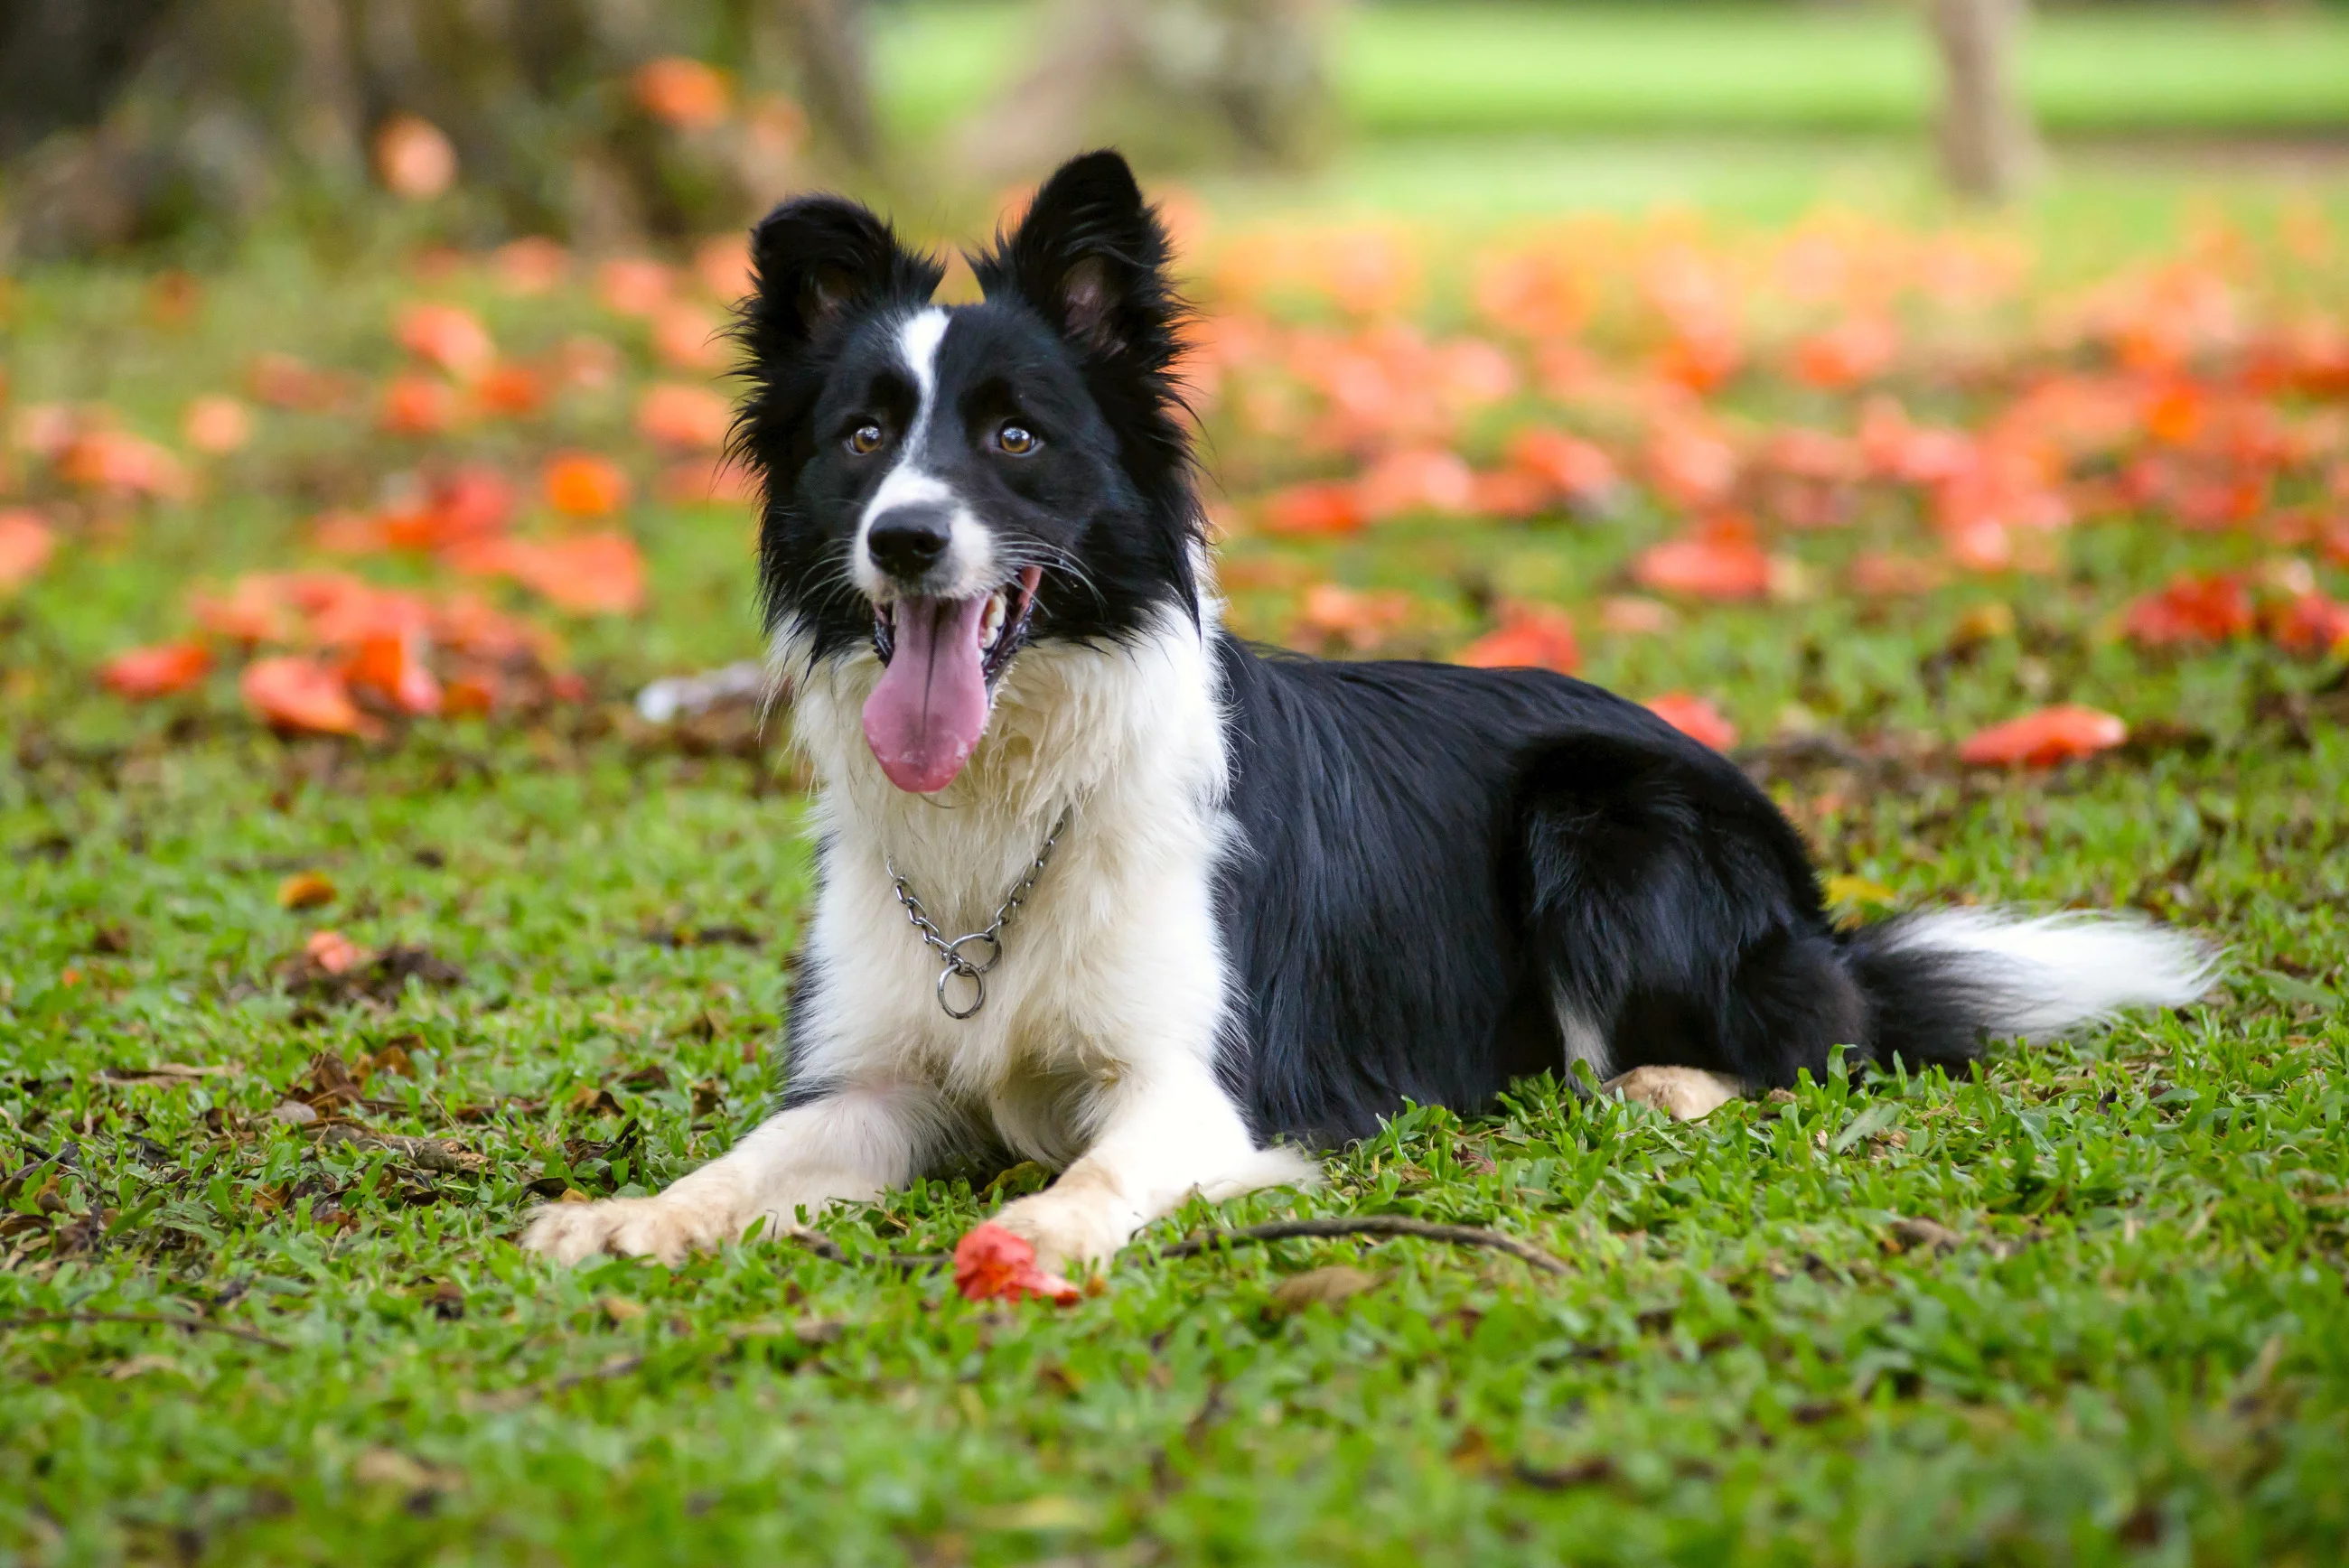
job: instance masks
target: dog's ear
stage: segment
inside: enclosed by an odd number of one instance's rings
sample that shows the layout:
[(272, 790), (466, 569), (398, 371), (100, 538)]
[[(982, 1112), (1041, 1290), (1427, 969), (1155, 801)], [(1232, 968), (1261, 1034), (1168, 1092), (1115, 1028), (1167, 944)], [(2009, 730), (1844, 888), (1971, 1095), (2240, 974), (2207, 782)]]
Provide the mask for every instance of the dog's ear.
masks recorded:
[(788, 354), (815, 343), (853, 308), (889, 300), (926, 301), (944, 275), (935, 260), (900, 247), (890, 227), (863, 205), (833, 196), (809, 196), (780, 205), (754, 228), (750, 243), (755, 288), (747, 310), (746, 336), (755, 359)]
[(1042, 185), (1016, 230), (988, 257), (974, 259), (974, 268), (990, 295), (1008, 285), (1035, 307), (1071, 341), (1093, 356), (1134, 356), (1154, 370), (1169, 359), (1183, 312), (1165, 274), (1171, 253), (1164, 232), (1123, 157), (1111, 150), (1082, 154), (1063, 165)]

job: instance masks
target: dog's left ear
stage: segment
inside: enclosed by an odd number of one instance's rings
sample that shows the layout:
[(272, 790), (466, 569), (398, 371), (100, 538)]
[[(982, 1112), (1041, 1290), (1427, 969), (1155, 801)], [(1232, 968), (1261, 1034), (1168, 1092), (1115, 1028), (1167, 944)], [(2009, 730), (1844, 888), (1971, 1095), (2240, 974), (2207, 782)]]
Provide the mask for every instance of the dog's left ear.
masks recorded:
[(1184, 312), (1165, 276), (1171, 251), (1164, 230), (1123, 157), (1111, 150), (1083, 154), (1064, 164), (1043, 184), (1015, 232), (973, 266), (989, 294), (1009, 284), (1070, 339), (1092, 356), (1135, 356), (1155, 369), (1171, 357), (1173, 335)]

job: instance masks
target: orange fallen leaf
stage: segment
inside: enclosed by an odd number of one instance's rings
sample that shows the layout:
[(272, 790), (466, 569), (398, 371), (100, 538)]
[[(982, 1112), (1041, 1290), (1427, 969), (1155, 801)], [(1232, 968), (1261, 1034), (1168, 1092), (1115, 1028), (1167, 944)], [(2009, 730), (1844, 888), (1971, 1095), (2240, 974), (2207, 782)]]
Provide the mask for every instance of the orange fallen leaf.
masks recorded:
[(687, 450), (714, 450), (723, 446), (732, 422), (732, 409), (724, 397), (709, 387), (673, 382), (657, 384), (644, 391), (637, 405), (636, 426), (638, 432), (655, 442)]
[(1731, 527), (1711, 527), (1649, 547), (1635, 559), (1631, 573), (1640, 583), (1651, 589), (1705, 598), (1733, 599), (1759, 597), (1768, 591), (1772, 578), (1772, 561), (1745, 530)]
[(506, 547), (491, 569), (503, 573), (558, 607), (581, 614), (632, 614), (642, 608), (647, 590), (642, 555), (627, 535), (605, 532), (544, 542), (516, 540), (495, 542)]
[(408, 201), (427, 201), (443, 194), (454, 183), (458, 170), (457, 152), (449, 139), (436, 125), (411, 114), (397, 114), (388, 119), (378, 132), (373, 146), (375, 169), (385, 188)]
[(1534, 428), (1522, 431), (1510, 441), (1506, 454), (1512, 466), (1540, 478), (1566, 500), (1587, 502), (1603, 500), (1619, 482), (1616, 465), (1607, 452), (1593, 443), (1557, 429)]
[(207, 394), (191, 400), (184, 413), (181, 425), (182, 436), (190, 447), (208, 454), (221, 455), (240, 449), (250, 441), (252, 431), (251, 411), (241, 400), (224, 394)]
[(2048, 767), (2065, 759), (2085, 757), (2125, 743), (2128, 732), (2127, 724), (2116, 716), (2084, 706), (2058, 704), (1983, 729), (1965, 741), (1959, 751), (1961, 761), (1972, 766)]
[(663, 307), (652, 321), (651, 336), (655, 356), (671, 368), (687, 371), (715, 371), (726, 366), (729, 349), (719, 319), (702, 305), (680, 301)]
[(541, 473), (542, 488), (548, 504), (558, 511), (574, 518), (610, 516), (626, 503), (631, 487), (626, 475), (610, 459), (595, 454), (576, 451), (558, 454), (547, 461)]
[(2267, 634), (2282, 649), (2302, 657), (2321, 657), (2349, 650), (2349, 605), (2312, 589), (2270, 609), (2265, 618)]
[(104, 428), (88, 428), (78, 433), (57, 458), (57, 474), (67, 482), (86, 489), (122, 495), (180, 498), (187, 493), (185, 472), (177, 458), (156, 443), (125, 432)]
[(598, 294), (605, 305), (617, 314), (649, 317), (670, 297), (671, 272), (664, 263), (647, 258), (616, 258), (604, 263), (597, 273)]
[(416, 634), (383, 632), (358, 638), (342, 666), (341, 674), (352, 688), (375, 693), (405, 713), (417, 716), (437, 715), (442, 705), (442, 690), (423, 655), (422, 639)]
[(1455, 663), (1481, 668), (1526, 667), (1547, 669), (1570, 675), (1579, 665), (1579, 652), (1570, 617), (1562, 610), (1540, 604), (1509, 603), (1502, 608), (1502, 624), (1498, 628), (1474, 642), (1454, 655)]
[(1392, 632), (1408, 622), (1415, 606), (1410, 593), (1401, 590), (1353, 590), (1330, 582), (1309, 584), (1303, 596), (1299, 630), (1312, 641), (1341, 641), (1361, 653), (1374, 649)]
[(705, 129), (722, 122), (730, 109), (730, 92), (725, 75), (705, 63), (689, 57), (671, 56), (650, 60), (637, 69), (632, 79), (633, 94), (639, 107), (654, 119), (675, 129), (688, 131)]
[(1735, 744), (1738, 733), (1734, 726), (1710, 702), (1691, 693), (1674, 692), (1654, 697), (1644, 706), (1684, 734), (1716, 750), (1725, 751)]
[(497, 356), (494, 342), (478, 316), (464, 307), (445, 302), (421, 301), (404, 305), (398, 315), (394, 335), (403, 348), (420, 360), (469, 382), (486, 371)]
[(341, 975), (348, 972), (359, 964), (365, 956), (359, 948), (337, 931), (327, 929), (313, 933), (305, 942), (305, 954), (309, 963), (327, 975)]
[(2127, 635), (2143, 647), (2203, 642), (2222, 642), (2250, 633), (2256, 618), (2250, 592), (2241, 578), (2225, 573), (2199, 576), (2185, 573), (2174, 578), (2164, 589), (2140, 598), (2127, 610), (2123, 624)]
[(1347, 481), (1315, 481), (1289, 486), (1265, 498), (1261, 523), (1267, 532), (1299, 537), (1317, 537), (1350, 534), (1361, 531), (1368, 518), (1356, 486)]
[(539, 411), (546, 402), (547, 391), (544, 376), (531, 366), (506, 362), (491, 367), (472, 387), (477, 406), (486, 413), (523, 418)]
[(196, 686), (212, 668), (212, 654), (202, 644), (174, 643), (129, 649), (112, 657), (100, 667), (99, 679), (109, 689), (129, 699), (142, 700), (175, 694)]
[(56, 547), (56, 533), (40, 515), (26, 508), (0, 509), (0, 592), (13, 589), (40, 573), (51, 558)]
[(1371, 519), (1382, 519), (1413, 512), (1461, 513), (1470, 510), (1475, 496), (1475, 477), (1466, 462), (1456, 453), (1437, 448), (1408, 448), (1385, 454), (1366, 469), (1355, 485), (1364, 512)]
[(492, 255), (492, 264), (502, 284), (509, 293), (523, 295), (544, 294), (561, 284), (567, 277), (570, 263), (569, 253), (560, 242), (543, 236), (527, 236), (501, 245)]
[(1660, 601), (1638, 595), (1619, 595), (1607, 598), (1599, 606), (1599, 623), (1603, 631), (1620, 635), (1654, 635), (1669, 632), (1678, 624), (1679, 616), (1669, 605)]
[(1040, 1271), (1032, 1244), (991, 1221), (975, 1227), (959, 1241), (955, 1251), (955, 1282), (959, 1294), (970, 1301), (1040, 1299), (1065, 1306), (1081, 1299), (1081, 1290), (1069, 1280)]
[(709, 238), (695, 249), (693, 267), (703, 287), (721, 303), (730, 305), (750, 294), (752, 283), (749, 248), (746, 239), (740, 232)]
[(332, 881), (321, 872), (313, 870), (294, 873), (282, 880), (276, 892), (276, 902), (280, 907), (291, 911), (302, 911), (324, 906), (335, 901), (338, 892)]
[(1883, 375), (1893, 364), (1899, 353), (1899, 334), (1892, 322), (1881, 316), (1856, 316), (1802, 341), (1795, 350), (1791, 368), (1796, 379), (1824, 389), (1846, 390)]
[(371, 737), (379, 727), (355, 706), (340, 673), (306, 657), (286, 655), (259, 659), (247, 665), (240, 680), (240, 691), (249, 708), (274, 727), (293, 731)]
[(436, 377), (402, 373), (385, 384), (378, 412), (378, 428), (391, 435), (427, 436), (443, 433), (454, 423), (459, 405), (454, 387)]

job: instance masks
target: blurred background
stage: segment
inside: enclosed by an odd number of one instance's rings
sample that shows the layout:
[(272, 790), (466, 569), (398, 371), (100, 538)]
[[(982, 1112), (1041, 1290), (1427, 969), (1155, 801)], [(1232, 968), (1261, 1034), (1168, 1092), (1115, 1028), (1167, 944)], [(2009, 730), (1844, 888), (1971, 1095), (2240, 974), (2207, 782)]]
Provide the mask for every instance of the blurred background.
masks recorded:
[[(983, 238), (1061, 157), (1105, 142), (1127, 150), (1163, 203), (1205, 322), (1188, 366), (1236, 626), (1330, 654), (1413, 654), (1573, 667), (1640, 696), (1698, 692), (1720, 737), (1892, 719), (1946, 729), (2075, 690), (2123, 705), (2109, 617), (2180, 572), (2232, 573), (2221, 643), (2279, 615), (2317, 653), (2349, 619), (2321, 590), (2349, 549), (2338, 232), (2349, 188), (2349, 5), (1881, 0), (1616, 5), (1489, 0), (16, 0), (0, 11), (0, 560), (20, 715), (97, 735), (174, 723), (163, 697), (300, 732), (399, 735), (413, 719), (616, 704), (651, 681), (753, 654), (747, 478), (727, 463), (730, 308), (745, 285), (744, 226), (781, 197), (822, 186), (870, 199), (918, 244)], [(2022, 595), (2054, 619), (1992, 640), (1979, 691), (1935, 677), (1936, 622)]]
[(1721, 193), (1725, 187), (1797, 184), (1839, 164), (1911, 161), (1928, 146), (1955, 189), (1985, 197), (2012, 192), (2044, 166), (2044, 144), (2092, 163), (2233, 155), (2324, 165), (2349, 130), (2349, 7), (2302, 0), (2023, 5), (2021, 0), (1652, 0), (1641, 5), (1518, 0), (15, 0), (0, 16), (0, 255), (55, 258), (156, 240), (219, 243), (270, 222), (336, 233), (387, 196), (429, 205), (430, 232), (460, 245), (541, 233), (590, 248), (698, 236), (736, 225), (790, 190), (827, 183), (947, 219), (1084, 145), (1115, 142), (1154, 174), (1183, 173), (1268, 203), (1310, 198), (1498, 206)]

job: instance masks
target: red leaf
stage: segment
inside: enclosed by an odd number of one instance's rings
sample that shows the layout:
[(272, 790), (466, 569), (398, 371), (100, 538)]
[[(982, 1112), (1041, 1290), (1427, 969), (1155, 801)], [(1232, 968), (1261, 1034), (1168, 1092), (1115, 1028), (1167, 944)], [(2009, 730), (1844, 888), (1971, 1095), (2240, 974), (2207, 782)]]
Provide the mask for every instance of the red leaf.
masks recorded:
[(702, 61), (671, 55), (648, 61), (636, 71), (631, 85), (637, 103), (650, 117), (676, 129), (687, 131), (707, 129), (723, 121), (730, 109), (730, 89), (724, 75)]
[(486, 371), (497, 356), (494, 343), (477, 315), (464, 307), (441, 302), (423, 301), (403, 306), (396, 323), (396, 335), (401, 346), (417, 358), (469, 382)]
[(1559, 430), (1537, 428), (1521, 431), (1509, 444), (1506, 455), (1511, 466), (1544, 480), (1562, 497), (1570, 500), (1595, 501), (1604, 498), (1619, 481), (1613, 459), (1599, 446)]
[(591, 453), (569, 452), (550, 459), (542, 471), (542, 483), (548, 504), (559, 511), (573, 517), (598, 517), (611, 514), (627, 502), (630, 487), (626, 475), (612, 460)]
[(1772, 572), (1771, 560), (1752, 537), (1750, 528), (1725, 518), (1687, 535), (1650, 547), (1635, 560), (1632, 570), (1635, 579), (1648, 588), (1706, 598), (1733, 599), (1759, 597), (1768, 591)]
[(427, 201), (444, 193), (454, 182), (458, 170), (456, 152), (448, 137), (431, 123), (409, 113), (393, 116), (378, 134), (373, 147), (377, 172), (387, 189), (406, 200)]
[(192, 687), (209, 672), (212, 662), (211, 652), (200, 643), (176, 643), (131, 649), (116, 655), (100, 667), (99, 679), (109, 689), (131, 700), (144, 700), (173, 694)]
[(1966, 740), (1959, 751), (1961, 761), (1975, 766), (2045, 767), (2071, 758), (2085, 757), (2124, 743), (2127, 736), (2127, 725), (2117, 717), (2084, 706), (2057, 704), (1984, 729)]
[(955, 1278), (957, 1290), (968, 1301), (1019, 1300), (1030, 1296), (1064, 1305), (1079, 1301), (1082, 1292), (1072, 1282), (1038, 1270), (1032, 1244), (991, 1221), (975, 1228), (959, 1240), (955, 1253)]
[(373, 692), (410, 715), (435, 715), (442, 708), (442, 689), (425, 661), (423, 639), (416, 634), (378, 633), (358, 639), (342, 665), (342, 675), (352, 687)]
[(2349, 651), (2349, 605), (2331, 599), (2320, 592), (2310, 592), (2297, 596), (2267, 613), (2267, 632), (2273, 641), (2286, 651), (2305, 657), (2322, 657), (2336, 652)]
[(2157, 646), (2205, 642), (2222, 642), (2250, 633), (2254, 624), (2253, 602), (2241, 579), (2226, 573), (2199, 577), (2188, 573), (2176, 576), (2168, 586), (2134, 603), (2125, 614), (2125, 634), (2142, 646)]
[(0, 510), (0, 591), (8, 590), (26, 582), (44, 569), (55, 551), (55, 532), (40, 515), (25, 509)]
[(638, 432), (653, 441), (686, 450), (714, 450), (723, 445), (733, 418), (730, 407), (721, 396), (709, 387), (672, 382), (657, 384), (647, 389), (638, 401), (636, 422)]
[(192, 399), (182, 417), (182, 436), (190, 447), (208, 454), (220, 455), (237, 450), (248, 443), (252, 433), (252, 413), (240, 399), (222, 394), (207, 394)]
[(1675, 692), (1657, 696), (1645, 705), (1650, 710), (1680, 730), (1713, 749), (1724, 751), (1735, 744), (1738, 733), (1734, 726), (1707, 700), (1691, 694)]
[(1456, 664), (1482, 668), (1523, 667), (1541, 668), (1569, 674), (1579, 665), (1579, 653), (1570, 617), (1563, 611), (1545, 605), (1512, 603), (1503, 607), (1501, 625), (1454, 655)]
[(1361, 531), (1368, 517), (1356, 486), (1347, 481), (1317, 481), (1294, 485), (1268, 495), (1264, 504), (1262, 524), (1267, 532), (1306, 537), (1346, 535)]
[(245, 668), (239, 687), (249, 708), (274, 727), (295, 731), (359, 736), (375, 735), (378, 727), (355, 707), (341, 674), (305, 656), (279, 656), (256, 660)]

